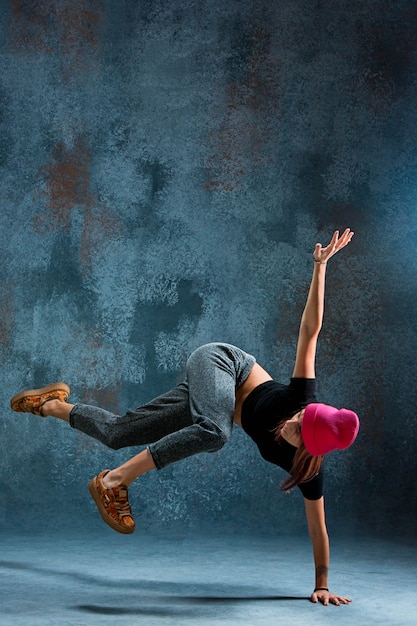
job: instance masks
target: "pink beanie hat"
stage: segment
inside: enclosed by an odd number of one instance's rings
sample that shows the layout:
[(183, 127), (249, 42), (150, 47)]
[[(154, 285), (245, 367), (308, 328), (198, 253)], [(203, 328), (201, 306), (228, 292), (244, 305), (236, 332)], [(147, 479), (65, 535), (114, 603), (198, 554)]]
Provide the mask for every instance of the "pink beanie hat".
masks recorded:
[(356, 438), (359, 428), (359, 419), (356, 413), (350, 410), (344, 408), (340, 409), (327, 405), (319, 403), (311, 403), (305, 408), (302, 426), (302, 438), (307, 451), (314, 456), (318, 456), (326, 454), (337, 449), (344, 449), (350, 446)]

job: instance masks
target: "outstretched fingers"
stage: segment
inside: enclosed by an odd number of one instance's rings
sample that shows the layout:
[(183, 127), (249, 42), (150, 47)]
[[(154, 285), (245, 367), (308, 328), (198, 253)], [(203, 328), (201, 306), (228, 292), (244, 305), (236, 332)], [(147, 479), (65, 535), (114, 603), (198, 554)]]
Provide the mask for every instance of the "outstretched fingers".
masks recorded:
[(337, 229), (334, 233), (330, 242), (324, 249), (320, 243), (316, 244), (314, 253), (313, 255), (315, 260), (323, 263), (325, 262), (340, 250), (346, 246), (351, 240), (354, 234), (350, 229), (351, 228), (346, 228), (344, 232), (339, 237), (339, 232)]
[(324, 591), (318, 591), (312, 593), (311, 597), (311, 601), (314, 603), (320, 602), (325, 606), (332, 604), (338, 606), (342, 604), (349, 604), (351, 601), (351, 599), (343, 596), (334, 594), (330, 592)]
[(348, 228), (346, 228), (342, 235), (338, 237), (337, 244), (337, 250), (338, 250), (342, 248), (348, 244), (351, 240), (354, 234), (355, 233)]

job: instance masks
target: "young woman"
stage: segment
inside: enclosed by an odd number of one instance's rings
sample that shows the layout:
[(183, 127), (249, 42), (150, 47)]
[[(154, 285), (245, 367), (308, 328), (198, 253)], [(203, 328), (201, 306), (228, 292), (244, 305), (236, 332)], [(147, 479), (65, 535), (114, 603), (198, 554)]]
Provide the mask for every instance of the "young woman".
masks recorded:
[(102, 471), (89, 482), (89, 490), (104, 521), (116, 531), (127, 534), (134, 532), (135, 524), (128, 501), (128, 486), (138, 477), (152, 469), (161, 469), (169, 464), (201, 452), (213, 452), (221, 448), (231, 436), (233, 423), (238, 424), (256, 443), (263, 458), (285, 469), (290, 474), (282, 487), (285, 491), (297, 485), (303, 493), (309, 532), (313, 546), (316, 575), (311, 601), (337, 605), (351, 602), (348, 598), (331, 593), (328, 588), (329, 543), (326, 529), (321, 467), (323, 456), (333, 450), (346, 448), (355, 440), (360, 422), (354, 412), (318, 403), (315, 394), (315, 360), (317, 339), (322, 325), (324, 307), (325, 275), (328, 260), (351, 241), (353, 233), (347, 228), (341, 236), (335, 232), (328, 246), (316, 245), (313, 255), (314, 267), (309, 293), (301, 321), (294, 369), (289, 386), (279, 384), (256, 362), (253, 356), (234, 346), (222, 343), (207, 344), (194, 351), (187, 361), (185, 380), (175, 388), (141, 407), (120, 417), (98, 407), (68, 403), (70, 388), (64, 383), (57, 383), (38, 389), (20, 392), (11, 399), (11, 407), (14, 411), (34, 413), (43, 417), (52, 416), (67, 421), (71, 426), (97, 439), (113, 449), (132, 446), (147, 445), (146, 449), (115, 469)]

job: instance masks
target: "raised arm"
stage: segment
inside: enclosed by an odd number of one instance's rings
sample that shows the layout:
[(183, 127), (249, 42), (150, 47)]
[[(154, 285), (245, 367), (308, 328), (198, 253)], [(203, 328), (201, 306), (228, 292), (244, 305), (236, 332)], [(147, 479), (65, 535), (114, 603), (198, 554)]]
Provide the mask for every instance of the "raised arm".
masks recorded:
[(335, 231), (329, 244), (323, 248), (321, 244), (317, 243), (313, 254), (314, 264), (313, 273), (307, 300), (301, 320), (298, 339), (295, 365), (293, 372), (293, 377), (315, 378), (315, 362), (317, 341), (322, 325), (324, 305), (325, 281), (327, 262), (330, 258), (350, 242), (354, 234), (348, 227), (340, 237), (339, 231)]

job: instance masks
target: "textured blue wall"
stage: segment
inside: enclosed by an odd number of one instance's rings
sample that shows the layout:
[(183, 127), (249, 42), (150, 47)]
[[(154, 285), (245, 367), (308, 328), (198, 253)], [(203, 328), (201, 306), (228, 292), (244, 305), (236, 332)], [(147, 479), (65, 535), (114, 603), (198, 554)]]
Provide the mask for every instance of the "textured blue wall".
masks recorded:
[[(362, 418), (361, 436), (349, 452), (329, 457), (327, 487), (330, 526), (345, 524), (349, 530), (406, 531), (413, 527), (416, 511), (416, 423), (414, 403), (416, 336), (417, 213), (416, 208), (417, 14), (414, 1), (343, 0), (229, 0), (141, 0), (2, 0), (1, 5), (0, 109), (1, 261), (1, 520), (3, 527), (99, 524), (85, 486), (95, 472), (128, 458), (130, 451), (113, 452), (57, 421), (11, 414), (8, 397), (20, 389), (64, 378), (73, 388), (73, 398), (119, 411), (136, 406), (179, 381), (187, 354), (199, 344), (215, 340), (232, 342), (253, 353), (276, 378), (286, 383), (291, 373), (298, 324), (311, 271), (311, 254), (315, 241), (327, 241), (333, 229), (351, 226), (357, 233), (353, 244), (329, 267), (327, 309), (318, 354), (319, 392), (324, 401), (357, 409)], [(130, 493), (143, 528), (185, 529), (219, 527), (282, 531), (303, 526), (301, 497), (277, 492), (283, 473), (261, 460), (254, 445), (237, 428), (231, 443), (216, 455), (203, 455), (143, 478)]]

